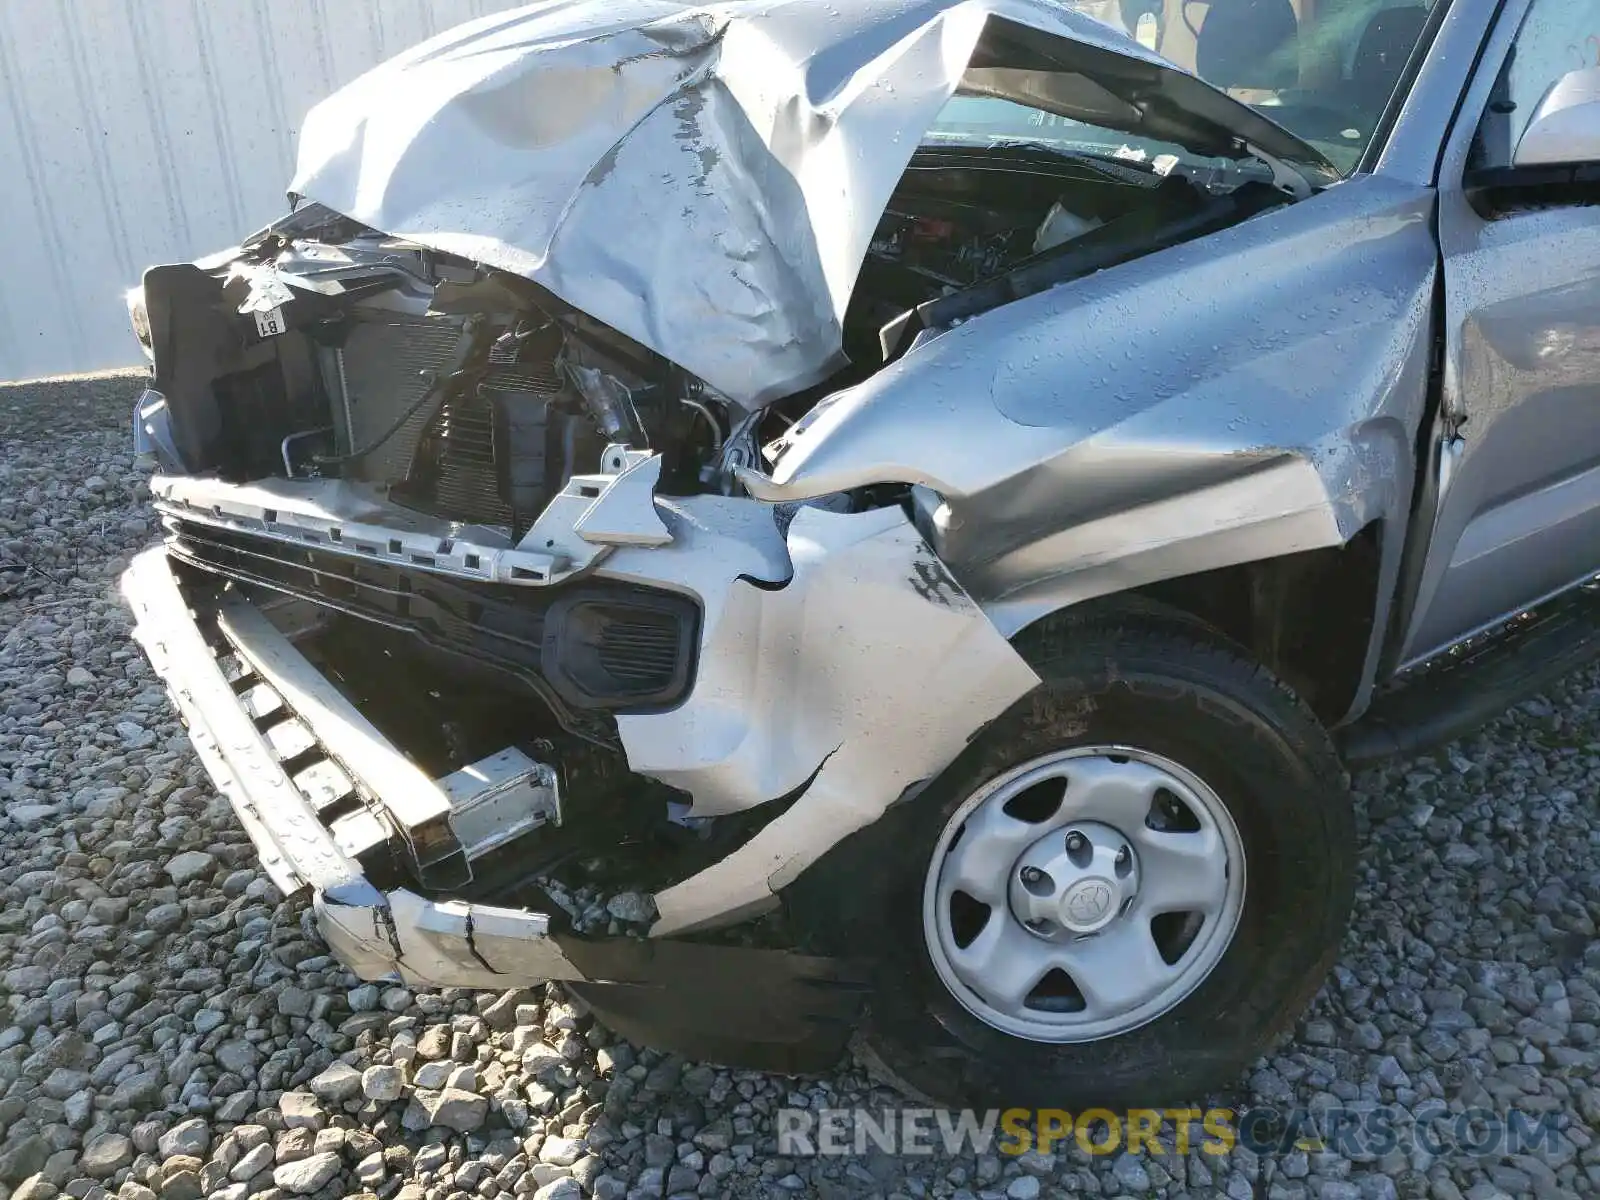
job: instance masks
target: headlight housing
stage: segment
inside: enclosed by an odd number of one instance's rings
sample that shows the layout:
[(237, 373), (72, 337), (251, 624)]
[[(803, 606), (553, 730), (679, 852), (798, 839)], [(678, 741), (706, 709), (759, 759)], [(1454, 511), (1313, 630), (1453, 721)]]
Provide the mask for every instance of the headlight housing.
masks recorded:
[(145, 300), (143, 285), (128, 290), (125, 297), (131, 324), (135, 335), (145, 355), (149, 360), (154, 361), (153, 342)]
[(960, 526), (962, 520), (953, 513), (949, 504), (942, 495), (923, 485), (913, 485), (910, 490), (913, 523), (924, 538), (937, 552), (942, 548), (949, 533)]

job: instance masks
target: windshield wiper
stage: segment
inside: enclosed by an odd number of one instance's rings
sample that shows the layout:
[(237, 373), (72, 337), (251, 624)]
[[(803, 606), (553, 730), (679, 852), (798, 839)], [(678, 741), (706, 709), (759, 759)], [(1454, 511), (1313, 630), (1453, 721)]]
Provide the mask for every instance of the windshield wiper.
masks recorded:
[[(1253, 154), (1245, 158), (1232, 160), (1226, 165), (1181, 164), (1176, 155), (1164, 154), (1153, 158), (1126, 156), (1111, 152), (1031, 138), (992, 138), (981, 141), (967, 141), (956, 143), (966, 148), (1037, 152), (1058, 159), (1080, 163), (1113, 179), (1147, 185), (1152, 181), (1174, 175), (1185, 177), (1198, 186), (1213, 188), (1221, 186), (1231, 178), (1276, 180), (1279, 174), (1272, 164)], [(940, 143), (924, 143), (923, 149), (937, 148)]]
[(982, 149), (1037, 152), (1057, 159), (1078, 163), (1114, 181), (1146, 186), (1172, 172), (1158, 170), (1153, 161), (1142, 157), (1137, 158), (1109, 152), (1035, 139), (1019, 138), (990, 139), (974, 147)]
[(1107, 163), (1153, 175), (1154, 169), (1150, 162), (1142, 158), (1125, 157), (1112, 153), (1106, 153), (1038, 139), (1015, 138), (991, 139), (984, 148), (1011, 150), (1033, 150), (1072, 160), (1086, 160), (1097, 164)]

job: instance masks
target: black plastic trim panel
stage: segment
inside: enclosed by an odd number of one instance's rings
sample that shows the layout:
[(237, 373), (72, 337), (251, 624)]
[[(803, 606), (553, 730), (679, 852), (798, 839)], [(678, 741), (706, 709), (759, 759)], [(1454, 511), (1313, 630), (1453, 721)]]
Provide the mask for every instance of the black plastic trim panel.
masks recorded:
[(1389, 758), (1424, 753), (1475, 731), (1515, 704), (1541, 692), (1572, 672), (1600, 658), (1600, 584), (1589, 584), (1555, 598), (1500, 628), (1414, 669), (1377, 697), (1363, 718), (1338, 732), (1340, 754), (1352, 769), (1369, 766)]
[(418, 636), (430, 644), (506, 670), (538, 676), (562, 707), (580, 712), (635, 713), (661, 711), (681, 703), (691, 690), (696, 672), (701, 612), (690, 597), (617, 583), (575, 583), (554, 592), (453, 580), (428, 571), (410, 572), (386, 563), (364, 561), (179, 521), (171, 521), (170, 553), (195, 567), (336, 609), (344, 614)]

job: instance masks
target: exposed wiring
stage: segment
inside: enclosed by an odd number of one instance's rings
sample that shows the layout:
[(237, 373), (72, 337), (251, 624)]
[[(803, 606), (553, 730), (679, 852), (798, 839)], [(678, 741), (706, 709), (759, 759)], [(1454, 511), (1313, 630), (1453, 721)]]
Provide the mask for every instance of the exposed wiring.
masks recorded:
[(444, 386), (462, 377), (466, 372), (459, 371), (441, 378), (436, 378), (418, 399), (404, 410), (382, 433), (362, 447), (343, 455), (329, 456), (313, 456), (312, 461), (322, 466), (343, 465), (360, 459), (373, 452), (394, 436), (441, 391)]
[[(462, 379), (480, 373), (475, 369), (461, 365), (474, 358), (474, 350), (480, 347), (479, 334), (482, 324), (481, 318), (471, 317), (465, 323), (455, 359), (456, 368), (445, 375), (434, 374), (421, 396), (404, 410), (382, 433), (360, 448), (343, 455), (312, 458), (313, 462), (320, 466), (335, 466), (357, 461), (376, 450), (396, 434), (447, 387)], [(348, 403), (348, 391), (341, 374), (341, 387)]]
[(713, 438), (713, 452), (720, 452), (723, 445), (723, 437), (720, 426), (710, 408), (701, 401), (683, 396), (679, 402), (702, 416), (710, 427)]

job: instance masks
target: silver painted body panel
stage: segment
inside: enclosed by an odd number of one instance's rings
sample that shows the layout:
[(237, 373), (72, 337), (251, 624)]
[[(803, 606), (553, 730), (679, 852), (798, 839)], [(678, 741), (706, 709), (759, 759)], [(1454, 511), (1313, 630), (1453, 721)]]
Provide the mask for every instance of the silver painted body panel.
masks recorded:
[(1495, 80), (1528, 8), (1526, 0), (1513, 0), (1504, 9), (1440, 160), (1439, 233), (1444, 265), (1444, 369), (1441, 401), (1447, 445), (1440, 464), (1441, 478), (1414, 610), (1400, 654), (1401, 664), (1416, 662), (1600, 571), (1600, 207), (1570, 205), (1543, 206), (1491, 216), (1475, 209), (1464, 188), (1472, 142)]
[[(292, 191), (377, 229), (527, 277), (685, 368), (736, 401), (752, 406), (820, 382), (841, 365), (841, 322), (877, 220), (925, 130), (958, 87), (991, 18), (1158, 66), (1185, 107), (1283, 150), (1297, 145), (1289, 135), (1104, 23), (1047, 0), (737, 0), (694, 5), (671, 0), (557, 0), (470, 22), (381, 65), (316, 106), (306, 118)], [(1082, 76), (1059, 71), (1047, 76), (1064, 107), (1136, 124), (1138, 113)]]
[(758, 907), (846, 835), (873, 822), (908, 789), (935, 777), (983, 726), (1036, 686), (1039, 678), (964, 592), (898, 507), (845, 515), (802, 506), (780, 534), (773, 508), (755, 501), (702, 497), (659, 504), (674, 535), (670, 548), (615, 551), (597, 574), (693, 593), (704, 606), (699, 673), (687, 701), (668, 713), (618, 717), (618, 730), (632, 770), (689, 792), (695, 816), (727, 814), (804, 789), (791, 806), (728, 858), (656, 895), (655, 936), (679, 933)]
[[(1007, 638), (1050, 612), (1091, 598), (1214, 569), (1344, 544), (1376, 524), (1381, 559), (1360, 706), (1374, 678), (1407, 554), (1421, 560), (1402, 658), (1415, 659), (1596, 569), (1600, 522), (1600, 209), (1554, 209), (1488, 222), (1472, 210), (1460, 185), (1466, 145), (1510, 33), (1489, 36), (1494, 0), (1456, 0), (1371, 171), (1225, 230), (1050, 289), (922, 337), (901, 360), (816, 407), (767, 474), (742, 473), (751, 497), (656, 497), (660, 461), (619, 450), (601, 476), (579, 477), (518, 546), (480, 531), (420, 570), (551, 585), (581, 572), (692, 594), (703, 607), (698, 677), (682, 705), (616, 722), (630, 769), (687, 791), (696, 817), (724, 816), (793, 796), (793, 803), (725, 860), (656, 894), (659, 937), (755, 911), (839, 841), (944, 769), (971, 737), (1039, 682)], [(536, 5), (433, 41), (329, 101), (310, 121), (295, 190), (384, 230), (525, 275), (696, 373), (737, 401), (754, 404), (824, 376), (837, 362), (840, 320), (871, 231), (925, 124), (959, 85), (983, 26), (995, 14), (1148, 60), (1131, 41), (1044, 0), (789, 0), (700, 6), (629, 0)], [(169, 513), (289, 542), (359, 528), (397, 562), (420, 552), (435, 530), (395, 526), (396, 511), (334, 485), (177, 480), (156, 489)], [(914, 521), (895, 506), (844, 515), (810, 502), (885, 482), (913, 485)], [(435, 905), (406, 919), (418, 930), (448, 926), (447, 958), (494, 922), (491, 911)], [(384, 953), (376, 909), (410, 903), (396, 893), (332, 920), (355, 955)], [(505, 936), (554, 978), (542, 929), (523, 923)], [(437, 983), (475, 969), (465, 959), (415, 976)], [(604, 103), (585, 109), (567, 101), (591, 86)], [(638, 213), (671, 212), (671, 238)], [(1443, 395), (1436, 390), (1434, 347), (1444, 338)], [(355, 886), (332, 860), (329, 886)]]
[(1412, 495), (1416, 431), (1427, 403), (1429, 337), (1437, 267), (1429, 189), (1368, 175), (1199, 241), (1166, 250), (984, 314), (927, 342), (899, 362), (833, 401), (793, 443), (760, 491), (776, 499), (818, 496), (883, 478), (923, 485), (944, 500), (931, 521), (934, 549), (1007, 630), (1061, 605), (1175, 576), (1345, 542), (1374, 520), (1404, 527)]

